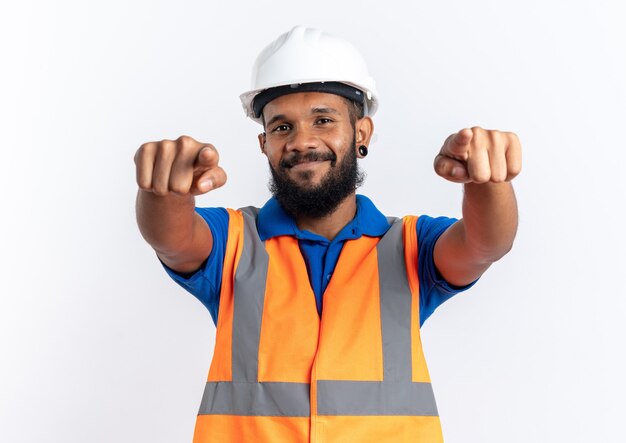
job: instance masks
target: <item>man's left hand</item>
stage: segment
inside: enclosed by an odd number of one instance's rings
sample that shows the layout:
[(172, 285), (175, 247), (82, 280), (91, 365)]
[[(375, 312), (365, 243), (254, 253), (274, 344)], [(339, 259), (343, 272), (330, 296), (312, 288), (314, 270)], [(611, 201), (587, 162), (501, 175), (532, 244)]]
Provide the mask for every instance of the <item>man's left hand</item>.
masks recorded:
[(510, 181), (521, 172), (521, 145), (516, 133), (485, 129), (478, 127), (474, 127), (470, 129), (463, 129), (447, 138), (440, 152), (435, 158), (434, 165), (436, 173), (447, 180), (457, 183), (498, 183)]

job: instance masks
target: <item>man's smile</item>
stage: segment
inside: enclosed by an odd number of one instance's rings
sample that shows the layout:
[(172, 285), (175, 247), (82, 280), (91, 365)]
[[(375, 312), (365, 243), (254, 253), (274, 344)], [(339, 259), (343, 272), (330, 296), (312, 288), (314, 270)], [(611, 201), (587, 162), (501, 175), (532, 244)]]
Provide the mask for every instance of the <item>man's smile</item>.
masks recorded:
[(305, 170), (306, 170), (314, 168), (330, 160), (319, 160), (309, 161), (305, 160), (294, 165), (290, 168), (288, 168), (294, 171)]
[(335, 154), (331, 151), (325, 153), (317, 152), (312, 152), (304, 154), (296, 153), (281, 160), (279, 166), (284, 169), (289, 169), (293, 168), (300, 169), (305, 169), (327, 161), (331, 161), (331, 166), (335, 165), (337, 158)]

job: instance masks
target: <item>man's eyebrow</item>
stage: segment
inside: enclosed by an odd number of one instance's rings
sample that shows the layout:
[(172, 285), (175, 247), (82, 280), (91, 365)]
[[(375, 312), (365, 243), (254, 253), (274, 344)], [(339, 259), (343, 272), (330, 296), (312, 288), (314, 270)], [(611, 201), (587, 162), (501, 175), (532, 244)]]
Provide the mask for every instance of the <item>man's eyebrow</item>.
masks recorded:
[(279, 120), (285, 119), (287, 117), (283, 114), (278, 114), (270, 119), (269, 121), (265, 123), (265, 126), (268, 127), (272, 125), (275, 122)]
[(339, 114), (339, 113), (336, 109), (328, 107), (317, 107), (312, 109), (311, 113), (314, 114)]

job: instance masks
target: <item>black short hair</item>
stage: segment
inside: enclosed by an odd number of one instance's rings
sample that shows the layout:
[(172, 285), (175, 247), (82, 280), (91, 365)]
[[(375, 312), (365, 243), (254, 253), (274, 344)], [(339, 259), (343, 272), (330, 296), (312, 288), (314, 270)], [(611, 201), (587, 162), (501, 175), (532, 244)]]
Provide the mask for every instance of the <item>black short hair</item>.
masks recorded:
[(348, 107), (350, 122), (354, 130), (355, 128), (356, 121), (364, 117), (364, 106), (362, 102), (359, 102), (345, 98), (344, 99)]

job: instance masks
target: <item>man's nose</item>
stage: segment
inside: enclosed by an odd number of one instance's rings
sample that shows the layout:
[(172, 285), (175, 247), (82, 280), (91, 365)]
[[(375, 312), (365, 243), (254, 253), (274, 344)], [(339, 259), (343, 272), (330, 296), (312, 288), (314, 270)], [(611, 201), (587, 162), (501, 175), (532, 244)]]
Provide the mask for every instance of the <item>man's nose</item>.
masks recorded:
[(308, 130), (305, 128), (294, 128), (291, 132), (288, 139), (285, 147), (287, 151), (306, 151), (312, 149), (317, 149), (319, 146), (319, 139), (314, 135), (312, 131)]

